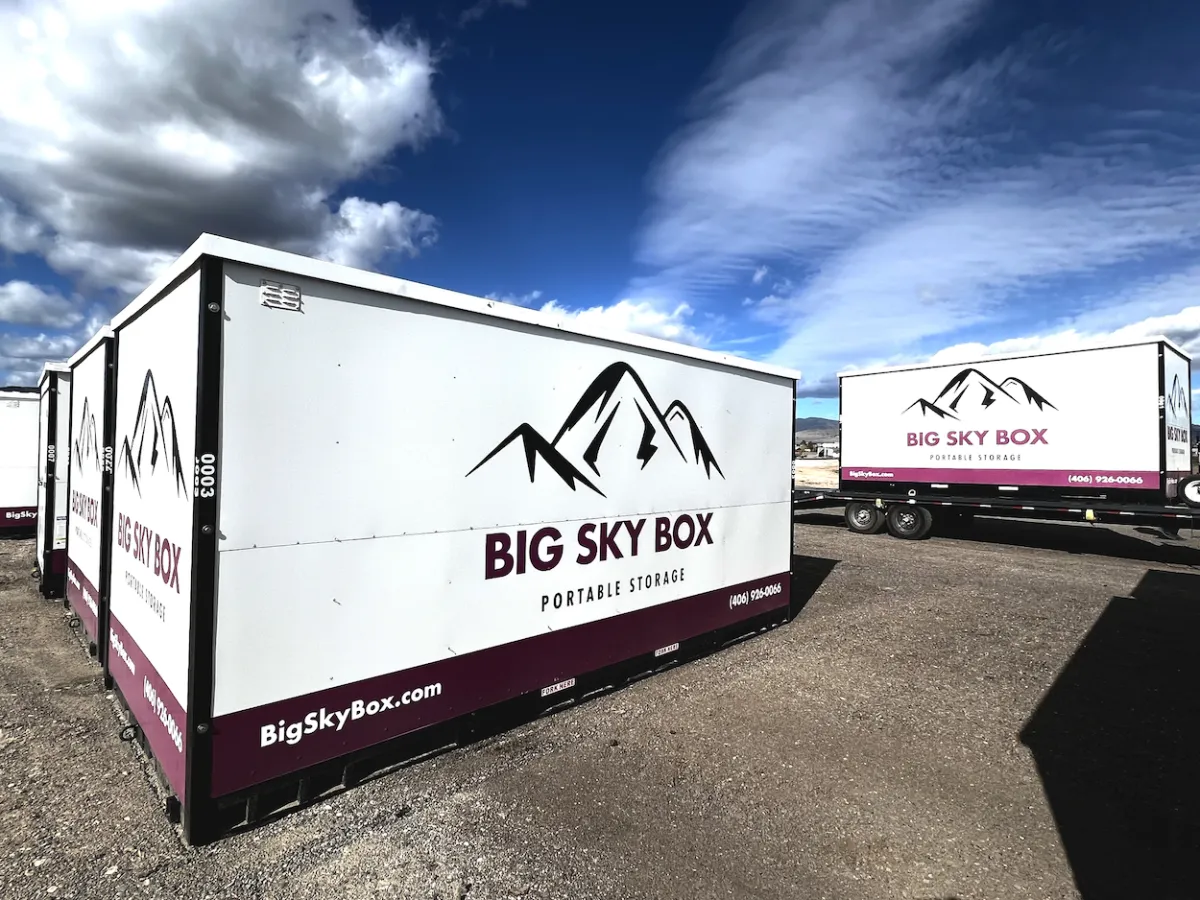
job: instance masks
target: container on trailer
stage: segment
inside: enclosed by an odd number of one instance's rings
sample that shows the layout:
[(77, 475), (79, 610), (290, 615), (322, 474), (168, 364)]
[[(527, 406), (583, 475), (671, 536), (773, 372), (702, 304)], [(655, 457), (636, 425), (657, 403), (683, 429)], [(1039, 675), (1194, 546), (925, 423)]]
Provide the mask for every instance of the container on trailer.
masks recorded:
[(117, 348), (109, 631), (110, 674), (157, 763), (190, 841), (208, 840), (223, 809), (252, 820), (264, 790), (311, 796), (310, 774), (516, 698), (568, 698), (595, 673), (643, 660), (650, 669), (724, 629), (775, 625), (787, 618), (791, 562), (791, 457), (796, 373), (650, 338), (590, 333), (517, 307), (205, 235), (112, 322)]
[(105, 636), (107, 629), (108, 570), (111, 557), (108, 546), (111, 538), (110, 509), (113, 450), (112, 446), (114, 370), (114, 343), (110, 329), (104, 327), (68, 361), (71, 374), (70, 459), (68, 477), (69, 504), (66, 553), (66, 600), (82, 624), (90, 652), (107, 668)]
[(66, 487), (69, 452), (71, 377), (69, 366), (64, 363), (48, 362), (43, 367), (38, 386), (40, 396), (37, 489), (36, 563), (39, 577), (39, 589), (45, 598), (61, 598), (65, 593), (66, 541), (68, 498)]
[(1157, 337), (1134, 342), (1105, 344), (1067, 351), (985, 357), (974, 361), (905, 366), (840, 374), (841, 434), (840, 490), (871, 490), (902, 495), (906, 493), (1041, 498), (1069, 497), (1119, 499), (1144, 503), (1178, 503), (1178, 483), (1190, 474), (1190, 356), (1167, 338)]
[(40, 399), (37, 387), (3, 386), (0, 390), (0, 536), (32, 533), (37, 521), (38, 487), (38, 440)]

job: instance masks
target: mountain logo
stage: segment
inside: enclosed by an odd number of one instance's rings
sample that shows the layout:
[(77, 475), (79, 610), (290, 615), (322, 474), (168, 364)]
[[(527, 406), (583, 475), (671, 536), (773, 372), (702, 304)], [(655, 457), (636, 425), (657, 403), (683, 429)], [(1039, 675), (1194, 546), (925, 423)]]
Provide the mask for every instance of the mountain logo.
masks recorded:
[(85, 457), (93, 460), (97, 471), (101, 470), (101, 455), (97, 435), (95, 415), (89, 411), (89, 399), (85, 397), (77, 433), (73, 445), (73, 455), (77, 467), (82, 473)]
[(932, 401), (920, 397), (903, 411), (918, 410), (924, 416), (936, 416), (943, 419), (958, 419), (961, 413), (970, 409), (1010, 408), (1036, 406), (1038, 410), (1057, 409), (1046, 398), (1019, 378), (1009, 377), (1000, 382), (996, 382), (975, 368), (969, 367), (958, 372)]
[(140, 494), (142, 485), (147, 475), (153, 475), (160, 468), (174, 479), (177, 495), (187, 496), (187, 483), (178, 443), (174, 411), (169, 397), (164, 397), (161, 404), (152, 370), (147, 369), (133, 428), (122, 441), (119, 464)]
[(1169, 409), (1173, 416), (1190, 421), (1188, 393), (1178, 374), (1175, 374), (1167, 400)]
[(552, 439), (548, 439), (527, 422), (519, 425), (467, 473), (469, 477), (511, 445), (519, 445), (532, 484), (541, 470), (552, 472), (574, 491), (579, 484), (602, 496), (606, 496), (598, 484), (604, 473), (635, 465), (640, 472), (653, 462), (656, 472), (668, 466), (701, 466), (710, 481), (714, 473), (725, 477), (694, 416), (680, 400), (673, 400), (663, 412), (649, 393), (640, 375), (627, 363), (614, 363), (603, 370), (587, 387)]

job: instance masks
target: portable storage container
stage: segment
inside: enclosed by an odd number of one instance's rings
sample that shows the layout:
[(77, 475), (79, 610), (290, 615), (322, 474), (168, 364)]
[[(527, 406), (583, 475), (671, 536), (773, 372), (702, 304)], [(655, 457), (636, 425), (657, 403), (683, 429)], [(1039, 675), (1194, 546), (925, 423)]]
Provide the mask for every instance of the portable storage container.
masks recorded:
[(1140, 503), (1176, 502), (1178, 482), (1190, 474), (1191, 356), (1164, 337), (1059, 352), (985, 357), (974, 362), (935, 364), (843, 373), (840, 377), (841, 427), (841, 490), (870, 489), (926, 494), (939, 491), (961, 496), (1092, 497), (1121, 498)]
[(65, 589), (66, 536), (68, 505), (66, 482), (68, 461), (59, 459), (69, 446), (71, 380), (69, 367), (64, 363), (45, 363), (39, 380), (40, 414), (38, 450), (36, 556), (40, 591), (45, 598), (61, 598)]
[(18, 533), (32, 533), (37, 521), (39, 466), (38, 442), (40, 397), (37, 387), (0, 386), (0, 536)]
[(569, 697), (589, 674), (632, 659), (667, 663), (688, 640), (732, 626), (787, 618), (792, 546), (790, 463), (797, 373), (648, 338), (587, 333), (529, 310), (205, 235), (112, 322), (117, 351), (108, 669), (161, 770), (189, 841), (208, 840), (224, 810), (250, 818), (263, 791), (311, 796), (305, 773), (516, 697)]
[(67, 538), (66, 599), (83, 626), (91, 652), (99, 657), (107, 672), (104, 635), (107, 627), (108, 568), (112, 557), (103, 550), (108, 547), (111, 525), (111, 500), (114, 367), (114, 343), (109, 329), (105, 326), (68, 361), (71, 374), (71, 409), (70, 464), (68, 476), (69, 505)]

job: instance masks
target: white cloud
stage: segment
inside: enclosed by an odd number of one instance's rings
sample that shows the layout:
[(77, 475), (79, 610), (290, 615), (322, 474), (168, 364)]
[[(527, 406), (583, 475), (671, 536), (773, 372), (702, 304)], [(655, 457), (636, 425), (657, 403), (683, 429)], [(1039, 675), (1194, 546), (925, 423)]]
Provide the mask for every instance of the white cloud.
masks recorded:
[[(783, 338), (766, 359), (814, 373), (806, 391), (829, 391), (833, 373), (847, 365), (910, 351), (917, 343), (1007, 321), (1028, 288), (1073, 275), (1092, 275), (1157, 254), (1193, 254), (1200, 237), (1200, 141), (1166, 116), (1153, 134), (1122, 112), (1096, 106), (1057, 129), (1072, 140), (1041, 144), (1023, 92), (1029, 84), (1051, 96), (1030, 41), (965, 66), (954, 63), (950, 49), (980, 24), (984, 0), (848, 0), (813, 4), (794, 0), (761, 0), (748, 10), (692, 106), (692, 119), (667, 145), (653, 173), (654, 202), (639, 247), (639, 262), (657, 268), (659, 275), (634, 285), (640, 290), (689, 302), (755, 267), (794, 267), (805, 275), (751, 307), (753, 316), (780, 329)], [(1112, 295), (1088, 298), (1115, 322), (1150, 314), (1148, 303)], [(1082, 304), (1045, 311), (1047, 319), (1076, 316)], [(1170, 144), (1171, 154), (1146, 152), (1157, 140)], [(1173, 311), (1158, 290), (1156, 315)], [(1038, 51), (1053, 53), (1054, 41), (1044, 41)]]
[(519, 9), (525, 9), (528, 5), (528, 0), (479, 0), (463, 11), (459, 18), (460, 26), (479, 20), (491, 10), (500, 7), (507, 7)]
[(768, 274), (770, 269), (766, 266), (759, 266), (754, 272), (751, 279), (753, 284), (757, 285), (761, 284)]
[(571, 310), (552, 300), (542, 306), (539, 311), (561, 322), (572, 322), (601, 331), (635, 333), (696, 346), (706, 346), (710, 339), (687, 323), (693, 311), (687, 304), (679, 304), (667, 310), (648, 300), (622, 299), (613, 305)]
[(1200, 356), (1200, 305), (1189, 307), (1171, 315), (1157, 316), (1134, 322), (1109, 331), (1087, 331), (1075, 326), (1048, 333), (1024, 336), (987, 343), (972, 342), (953, 345), (933, 354), (928, 360), (934, 362), (956, 362), (969, 360), (984, 355), (1049, 352), (1082, 348), (1112, 342), (1132, 341), (1165, 335), (1189, 353)]
[(332, 224), (326, 227), (324, 235), (315, 250), (315, 255), (333, 262), (356, 267), (368, 266), (386, 254), (399, 253), (414, 255), (436, 239), (436, 220), (428, 214), (403, 207), (394, 201), (378, 204), (351, 197), (343, 201)]
[(375, 204), (354, 196), (332, 202), (342, 186), (385, 162), (397, 148), (420, 148), (443, 127), (432, 89), (436, 61), (427, 44), (404, 31), (375, 31), (350, 0), (264, 0), (246, 5), (220, 0), (138, 3), (95, 3), (90, 0), (28, 0), (0, 7), (0, 179), (0, 243), (13, 252), (39, 252), (56, 268), (95, 284), (113, 284), (126, 293), (144, 283), (203, 230), (369, 266), (387, 252), (414, 253), (434, 237), (431, 216), (393, 203)]
[(543, 295), (543, 291), (539, 290), (534, 290), (522, 295), (494, 293), (489, 293), (484, 296), (488, 299), (528, 308), (532, 308)]
[(79, 302), (63, 297), (60, 293), (47, 290), (27, 282), (18, 280), (0, 284), (0, 323), (58, 328), (71, 328), (81, 323), (85, 319)]
[(87, 339), (81, 330), (67, 335), (48, 335), (44, 333), (34, 336), (16, 335), (0, 333), (0, 384), (26, 385), (36, 383), (46, 360), (66, 361)]

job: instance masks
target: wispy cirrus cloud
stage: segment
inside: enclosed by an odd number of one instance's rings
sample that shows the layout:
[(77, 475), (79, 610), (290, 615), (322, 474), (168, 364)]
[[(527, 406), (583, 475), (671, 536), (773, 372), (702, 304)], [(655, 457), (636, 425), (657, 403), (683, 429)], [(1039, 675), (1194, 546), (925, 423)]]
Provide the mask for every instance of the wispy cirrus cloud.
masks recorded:
[[(961, 54), (962, 40), (977, 36), (995, 5), (981, 0), (848, 0), (814, 4), (791, 0), (761, 0), (746, 12), (690, 108), (690, 122), (666, 145), (653, 174), (653, 197), (637, 260), (654, 273), (636, 281), (630, 290), (691, 303), (739, 283), (762, 284), (769, 270), (789, 276), (746, 306), (752, 317), (779, 330), (780, 338), (764, 358), (813, 373), (801, 393), (827, 394), (838, 368), (914, 352), (933, 339), (953, 342), (972, 331), (995, 330), (1038, 314), (1055, 325), (1095, 308), (1094, 318), (1079, 321), (1090, 332), (1111, 331), (1144, 315), (1174, 313), (1161, 290), (1128, 297), (1126, 272), (1097, 291), (1062, 298), (1059, 309), (1032, 293), (1060, 281), (1137, 265), (1151, 256), (1194, 253), (1200, 241), (1200, 132), (1182, 112), (1200, 111), (1196, 95), (1144, 90), (1139, 106), (1082, 105), (1058, 122), (1048, 70), (1066, 44), (1051, 33), (1034, 32), (988, 53)], [(1042, 106), (1028, 99), (1040, 90)]]

